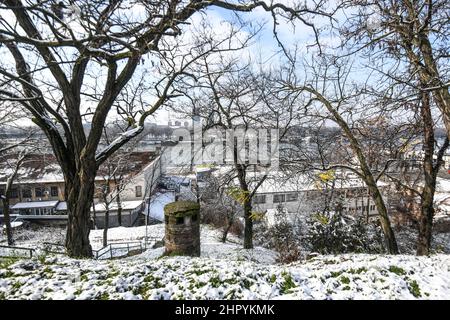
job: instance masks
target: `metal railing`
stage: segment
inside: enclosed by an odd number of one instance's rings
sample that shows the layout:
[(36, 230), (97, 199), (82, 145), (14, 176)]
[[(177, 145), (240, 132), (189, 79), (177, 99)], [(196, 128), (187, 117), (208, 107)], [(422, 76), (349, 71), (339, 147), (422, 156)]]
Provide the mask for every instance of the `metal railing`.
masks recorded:
[(0, 257), (7, 258), (32, 258), (34, 253), (35, 253), (35, 249), (31, 248), (20, 247), (10, 246), (6, 246), (0, 245)]
[(141, 252), (145, 250), (142, 242), (124, 242), (120, 243), (116, 242), (117, 243), (111, 243), (104, 247), (98, 250), (93, 250), (94, 258), (97, 259), (111, 259), (123, 257), (128, 256), (130, 252), (137, 251)]
[(46, 242), (43, 242), (43, 249), (46, 253), (61, 254), (66, 254), (66, 250), (64, 245), (62, 244)]

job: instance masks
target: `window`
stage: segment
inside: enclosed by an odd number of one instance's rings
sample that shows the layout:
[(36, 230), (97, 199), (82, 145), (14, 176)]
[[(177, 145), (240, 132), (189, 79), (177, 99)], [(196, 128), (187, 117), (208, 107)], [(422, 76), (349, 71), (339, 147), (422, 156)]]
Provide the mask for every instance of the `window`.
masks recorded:
[(253, 198), (254, 205), (255, 204), (262, 204), (266, 203), (266, 195), (255, 195)]
[(176, 224), (179, 225), (184, 223), (184, 217), (177, 217), (176, 220)]
[(44, 195), (44, 189), (41, 187), (36, 187), (35, 190), (35, 197), (43, 197)]
[(273, 203), (280, 203), (285, 202), (285, 194), (277, 194), (273, 196)]
[(289, 202), (293, 202), (298, 200), (298, 193), (288, 193), (290, 194), (286, 194), (286, 201)]
[(58, 187), (56, 186), (51, 186), (50, 191), (52, 197), (58, 197)]
[(135, 189), (135, 196), (138, 197), (142, 197), (142, 186), (136, 186)]
[(198, 217), (198, 215), (196, 214), (192, 216), (192, 220), (193, 222), (197, 221)]
[(19, 197), (18, 189), (16, 188), (12, 188), (11, 190), (11, 194), (10, 198), (14, 199)]
[(22, 197), (25, 198), (32, 198), (32, 192), (31, 188), (27, 187), (26, 186), (23, 190), (22, 188)]

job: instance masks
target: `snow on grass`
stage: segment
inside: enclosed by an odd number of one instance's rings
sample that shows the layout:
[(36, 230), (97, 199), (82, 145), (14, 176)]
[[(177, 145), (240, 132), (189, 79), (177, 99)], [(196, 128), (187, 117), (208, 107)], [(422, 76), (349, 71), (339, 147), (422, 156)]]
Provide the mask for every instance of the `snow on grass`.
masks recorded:
[[(219, 259), (223, 258), (240, 261), (253, 261), (266, 264), (271, 264), (276, 262), (276, 252), (259, 246), (251, 250), (243, 250), (242, 240), (230, 233), (225, 244), (220, 241), (222, 235), (220, 231), (208, 225), (201, 225), (201, 257)], [(58, 227), (43, 227), (35, 230), (27, 229), (21, 230), (21, 233), (16, 235), (16, 245), (31, 248), (42, 248), (44, 242), (58, 243), (63, 244), (65, 236), (65, 229)], [(146, 234), (146, 226), (140, 226), (138, 227), (122, 227), (110, 228), (108, 231), (108, 244), (143, 241)], [(147, 226), (147, 236), (151, 239), (158, 241), (163, 240), (165, 229), (165, 224), (156, 224)], [(93, 250), (100, 250), (103, 246), (103, 229), (90, 230), (90, 242)], [(135, 258), (159, 259), (164, 253), (164, 248), (157, 248), (155, 249), (149, 249), (140, 255)]]
[(0, 298), (7, 299), (447, 299), (450, 295), (450, 258), (444, 254), (427, 257), (364, 255), (320, 256), (306, 262), (287, 265), (266, 265), (250, 262), (211, 259), (207, 258), (167, 257), (151, 261), (144, 259), (102, 261), (80, 260), (50, 256), (38, 259), (13, 261), (7, 260), (0, 261)]

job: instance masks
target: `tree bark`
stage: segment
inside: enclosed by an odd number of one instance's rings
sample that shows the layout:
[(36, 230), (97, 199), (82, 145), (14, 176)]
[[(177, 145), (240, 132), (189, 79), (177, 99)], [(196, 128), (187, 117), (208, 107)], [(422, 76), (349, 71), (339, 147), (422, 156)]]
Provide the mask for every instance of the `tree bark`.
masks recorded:
[(12, 230), (10, 216), (9, 199), (7, 195), (5, 195), (5, 198), (2, 198), (3, 208), (4, 219), (5, 229), (6, 227), (7, 242), (9, 246), (12, 246), (14, 243)]
[(120, 190), (118, 190), (117, 197), (116, 196), (117, 206), (118, 224), (120, 226), (122, 226), (122, 208), (120, 194)]
[(245, 223), (244, 232), (244, 249), (252, 249), (253, 247), (253, 220), (251, 216), (252, 207), (251, 205), (251, 201), (247, 199), (244, 203), (244, 219)]
[(95, 185), (94, 186), (94, 181), (96, 174), (96, 167), (94, 161), (91, 166), (80, 170), (75, 176), (74, 180), (72, 181), (66, 178), (66, 197), (68, 213), (68, 222), (66, 239), (65, 243), (68, 255), (72, 257), (92, 257), (92, 249), (89, 241), (90, 225), (90, 210), (93, 201)]
[(226, 242), (228, 234), (235, 219), (227, 217), (227, 223), (224, 229), (222, 236), (221, 242), (224, 243)]
[(419, 225), (416, 254), (419, 255), (429, 255), (431, 247), (432, 233), (434, 213), (434, 197), (436, 185), (437, 174), (439, 170), (443, 155), (448, 146), (448, 137), (446, 140), (437, 155), (436, 163), (434, 163), (435, 143), (433, 118), (432, 117), (430, 102), (430, 94), (427, 92), (422, 92), (421, 101), (422, 102), (421, 111), (423, 130), (424, 159), (422, 164), (424, 176), (424, 186), (421, 195), (421, 209), (420, 216), (418, 220)]
[(392, 229), (387, 210), (384, 200), (378, 187), (376, 181), (368, 164), (365, 156), (358, 141), (347, 123), (341, 115), (325, 97), (316, 90), (310, 87), (303, 87), (301, 88), (315, 95), (318, 99), (327, 109), (332, 115), (334, 121), (343, 131), (350, 143), (350, 147), (358, 160), (361, 171), (360, 176), (367, 186), (377, 209), (382, 229), (387, 250), (391, 254), (397, 254), (399, 253), (397, 244), (394, 233)]
[(105, 214), (105, 223), (103, 231), (103, 247), (106, 247), (108, 244), (107, 235), (109, 227), (109, 209), (106, 209)]

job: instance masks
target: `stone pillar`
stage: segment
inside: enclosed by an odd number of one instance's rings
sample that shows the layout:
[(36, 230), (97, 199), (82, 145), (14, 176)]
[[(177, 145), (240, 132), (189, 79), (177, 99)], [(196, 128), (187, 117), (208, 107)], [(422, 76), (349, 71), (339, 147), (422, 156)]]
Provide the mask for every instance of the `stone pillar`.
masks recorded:
[(178, 201), (167, 204), (164, 208), (165, 218), (165, 255), (179, 255), (200, 256), (200, 206), (198, 203), (190, 201)]

